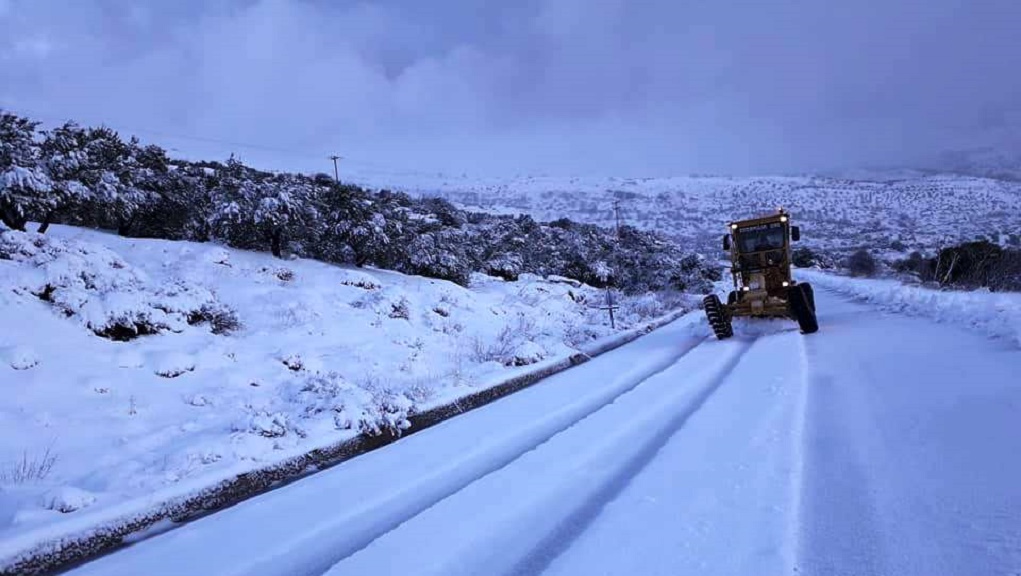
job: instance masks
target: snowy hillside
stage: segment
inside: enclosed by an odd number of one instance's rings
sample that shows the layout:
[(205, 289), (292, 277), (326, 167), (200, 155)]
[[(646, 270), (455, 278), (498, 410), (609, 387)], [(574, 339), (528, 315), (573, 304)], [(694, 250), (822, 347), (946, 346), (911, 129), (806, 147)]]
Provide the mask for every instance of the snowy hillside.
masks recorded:
[(567, 218), (611, 227), (615, 220), (613, 201), (618, 199), (622, 222), (645, 229), (656, 230), (704, 249), (714, 249), (727, 221), (785, 206), (804, 228), (807, 247), (846, 250), (864, 245), (883, 249), (898, 239), (907, 251), (914, 249), (930, 250), (940, 244), (992, 235), (995, 240), (1006, 243), (1021, 230), (1021, 183), (991, 179), (949, 175), (927, 176), (906, 172), (880, 178), (854, 179), (813, 176), (777, 177), (687, 177), (642, 179), (525, 177), (504, 180), (436, 176), (425, 179), (378, 173), (361, 176), (362, 182), (424, 195), (438, 195), (467, 207), (499, 213), (527, 213), (540, 220)]
[[(470, 290), (446, 281), (226, 249), (213, 244), (131, 239), (79, 228), (54, 226), (47, 235), (0, 231), (0, 376), (5, 396), (0, 413), (0, 535), (58, 521), (79, 508), (107, 506), (187, 481), (200, 483), (363, 432), (402, 428), (410, 413), (469, 394), (536, 362), (573, 355), (579, 345), (613, 333), (600, 305), (604, 293), (577, 283), (526, 275), (514, 282), (476, 275)], [(623, 299), (617, 330), (691, 301), (650, 296)]]

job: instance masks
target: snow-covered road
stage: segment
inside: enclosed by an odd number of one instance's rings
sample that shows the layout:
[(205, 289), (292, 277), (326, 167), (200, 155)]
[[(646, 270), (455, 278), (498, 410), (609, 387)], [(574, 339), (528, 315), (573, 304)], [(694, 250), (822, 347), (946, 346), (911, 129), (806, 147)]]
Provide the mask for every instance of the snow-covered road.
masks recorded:
[(805, 338), (786, 321), (740, 326), (735, 340), (720, 342), (696, 337), (685, 319), (529, 389), (326, 471), (73, 570), (75, 575), (194, 574), (214, 575), (507, 574), (1018, 574), (1021, 570), (1021, 415), (1021, 352), (953, 327), (879, 312), (819, 291), (821, 332)]

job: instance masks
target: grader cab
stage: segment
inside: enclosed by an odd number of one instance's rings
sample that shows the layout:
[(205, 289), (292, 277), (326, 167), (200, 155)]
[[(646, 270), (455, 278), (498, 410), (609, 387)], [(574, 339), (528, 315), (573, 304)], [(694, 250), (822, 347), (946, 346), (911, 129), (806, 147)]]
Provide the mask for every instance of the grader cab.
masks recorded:
[(715, 293), (704, 298), (704, 306), (708, 320), (717, 338), (724, 339), (733, 336), (732, 318), (737, 317), (755, 317), (759, 318), (782, 317), (795, 320), (803, 333), (815, 333), (818, 329), (813, 290), (810, 284), (796, 282), (791, 275), (791, 242), (800, 240), (800, 228), (791, 224), (789, 214), (780, 208), (776, 213), (756, 218), (729, 223), (729, 232), (723, 236), (723, 248), (730, 256), (734, 290), (730, 292), (725, 305)]

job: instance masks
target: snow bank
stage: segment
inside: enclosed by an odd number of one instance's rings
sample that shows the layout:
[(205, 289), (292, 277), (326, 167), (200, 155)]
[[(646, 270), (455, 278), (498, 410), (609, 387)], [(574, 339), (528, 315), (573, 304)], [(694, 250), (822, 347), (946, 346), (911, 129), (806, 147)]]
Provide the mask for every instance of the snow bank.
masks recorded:
[(848, 278), (814, 270), (799, 269), (795, 275), (803, 280), (877, 306), (884, 310), (924, 317), (973, 329), (992, 337), (1005, 339), (1016, 345), (1021, 345), (1021, 294), (1009, 293), (992, 293), (986, 290), (968, 292), (935, 290), (918, 286), (906, 285), (897, 280)]
[[(292, 475), (310, 462), (303, 455), (358, 438), (384, 438), (401, 434), (435, 408), (475, 397), (507, 382), (563, 363), (610, 340), (628, 337), (659, 315), (693, 308), (697, 299), (688, 296), (626, 298), (620, 302), (616, 330), (610, 328), (599, 289), (524, 275), (516, 283), (478, 275), (469, 290), (453, 283), (371, 269), (354, 269), (301, 260), (288, 260), (198, 243), (129, 239), (73, 227), (52, 226), (49, 235), (0, 231), (0, 314), (7, 328), (0, 332), (0, 383), (6, 398), (0, 410), (0, 540), (62, 532), (74, 518), (110, 518), (113, 510), (139, 515), (138, 502), (178, 498), (174, 514), (187, 510), (194, 495), (252, 471), (283, 466)], [(36, 467), (47, 460), (46, 473), (15, 484), (3, 481), (4, 472), (23, 460)]]

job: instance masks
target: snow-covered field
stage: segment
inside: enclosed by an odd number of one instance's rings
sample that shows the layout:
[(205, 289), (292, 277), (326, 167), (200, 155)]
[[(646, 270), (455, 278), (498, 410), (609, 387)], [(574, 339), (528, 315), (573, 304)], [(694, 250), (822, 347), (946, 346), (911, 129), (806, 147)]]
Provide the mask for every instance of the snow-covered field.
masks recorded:
[(614, 200), (618, 200), (619, 215), (624, 223), (661, 232), (691, 246), (714, 251), (727, 222), (785, 206), (804, 230), (804, 244), (814, 249), (845, 251), (860, 247), (883, 250), (898, 240), (898, 250), (904, 253), (917, 249), (929, 252), (941, 244), (991, 237), (1000, 243), (1021, 242), (1021, 182), (950, 174), (901, 171), (893, 172), (861, 172), (851, 179), (821, 176), (778, 176), (750, 177), (687, 176), (663, 178), (521, 176), (513, 178), (477, 178), (466, 175), (409, 175), (366, 172), (355, 177), (355, 181), (370, 186), (402, 190), (421, 195), (439, 195), (468, 208), (499, 213), (526, 213), (541, 221), (566, 217), (577, 221), (612, 226), (615, 222)]
[[(457, 399), (513, 375), (538, 362), (572, 355), (580, 346), (611, 334), (600, 291), (559, 280), (525, 276), (515, 283), (476, 275), (469, 290), (448, 282), (370, 269), (344, 268), (312, 261), (274, 259), (270, 255), (230, 250), (212, 244), (128, 239), (97, 231), (55, 225), (46, 236), (0, 231), (0, 378), (4, 396), (0, 416), (0, 539), (71, 518), (78, 509), (96, 510), (186, 484), (197, 486), (365, 432), (402, 429), (410, 413)], [(618, 331), (692, 302), (689, 297), (648, 297), (624, 299), (618, 312)]]

